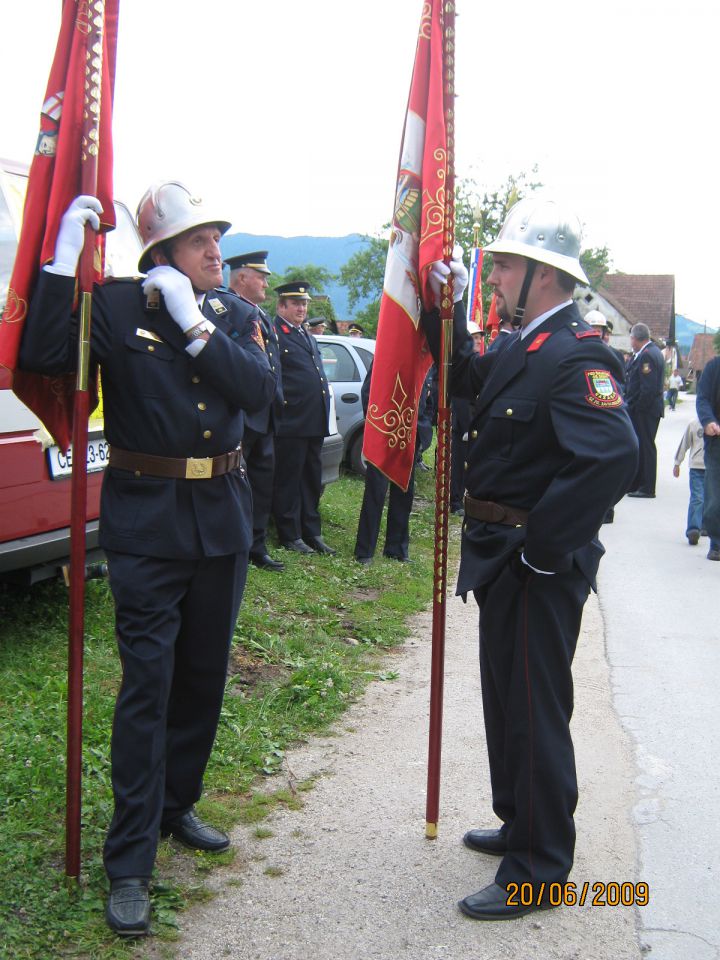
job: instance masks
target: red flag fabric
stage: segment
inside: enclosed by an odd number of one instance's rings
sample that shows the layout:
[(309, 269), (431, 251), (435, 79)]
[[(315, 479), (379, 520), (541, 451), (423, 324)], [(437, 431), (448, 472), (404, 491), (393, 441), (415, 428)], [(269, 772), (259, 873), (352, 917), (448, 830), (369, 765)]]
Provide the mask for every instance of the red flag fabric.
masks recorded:
[(493, 293), (488, 313), (486, 328), (490, 333), (491, 340), (497, 336), (500, 319), (497, 311), (495, 294)]
[(413, 467), (418, 405), (424, 379), (433, 361), (420, 322), (421, 304), (432, 305), (435, 299), (428, 280), (431, 264), (444, 258), (445, 190), (449, 169), (448, 142), (443, 94), (443, 57), (442, 0), (424, 0), (401, 148), (395, 204), (381, 305), (363, 447), (364, 456), (393, 482), (406, 491)]
[[(21, 233), (6, 303), (0, 323), (0, 365), (9, 369), (14, 392), (42, 421), (61, 447), (67, 450), (71, 439), (74, 377), (50, 378), (18, 371), (16, 367), (24, 323), (40, 267), (53, 259), (56, 239), (61, 217), (73, 199), (84, 191), (83, 167), (90, 162), (97, 162), (97, 194), (103, 206), (102, 228), (107, 231), (115, 226), (112, 181), (112, 109), (119, 0), (64, 0), (60, 33), (40, 117), (40, 128), (28, 181)], [(103, 16), (104, 7), (103, 51), (86, 49), (91, 18)], [(98, 129), (87, 135), (86, 101), (100, 112)], [(101, 243), (95, 265), (97, 280), (103, 277), (102, 247)]]

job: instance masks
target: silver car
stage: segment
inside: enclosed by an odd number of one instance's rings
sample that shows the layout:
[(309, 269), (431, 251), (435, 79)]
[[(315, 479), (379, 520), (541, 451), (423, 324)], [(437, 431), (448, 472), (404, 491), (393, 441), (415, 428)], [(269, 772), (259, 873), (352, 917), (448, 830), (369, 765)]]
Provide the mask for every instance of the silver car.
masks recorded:
[(365, 420), (361, 399), (361, 387), (374, 356), (375, 344), (374, 339), (333, 335), (321, 335), (316, 338), (320, 350), (327, 379), (333, 386), (338, 430), (343, 440), (343, 461), (359, 474), (364, 475), (365, 466), (362, 456), (363, 433)]

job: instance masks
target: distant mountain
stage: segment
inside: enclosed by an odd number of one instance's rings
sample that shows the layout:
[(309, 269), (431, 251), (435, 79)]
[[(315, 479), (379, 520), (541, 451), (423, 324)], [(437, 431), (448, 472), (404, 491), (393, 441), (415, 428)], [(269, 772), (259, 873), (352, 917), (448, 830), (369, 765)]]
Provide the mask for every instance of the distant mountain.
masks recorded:
[(716, 328), (704, 325), (696, 322), (680, 314), (676, 314), (675, 321), (675, 335), (682, 354), (687, 355), (691, 348), (694, 337), (697, 334), (708, 333), (713, 334), (718, 331)]
[[(351, 234), (340, 237), (317, 237), (307, 236), (287, 237), (241, 233), (232, 233), (222, 238), (221, 249), (224, 257), (260, 250), (269, 250), (268, 265), (275, 273), (282, 274), (288, 267), (312, 264), (321, 267), (336, 275), (342, 266), (355, 254), (368, 245), (361, 234)], [(337, 316), (340, 320), (350, 319), (352, 315), (348, 306), (346, 289), (338, 284), (329, 284), (323, 292), (330, 296)]]

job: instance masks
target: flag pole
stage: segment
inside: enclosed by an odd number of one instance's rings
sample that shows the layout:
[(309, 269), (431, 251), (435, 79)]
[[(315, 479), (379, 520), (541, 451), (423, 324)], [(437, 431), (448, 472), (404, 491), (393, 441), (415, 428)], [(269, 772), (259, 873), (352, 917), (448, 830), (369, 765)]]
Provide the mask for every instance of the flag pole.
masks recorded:
[[(430, 707), (426, 811), (426, 838), (436, 839), (439, 814), (446, 611), (448, 523), (449, 517), (451, 417), (448, 389), (452, 355), (453, 301), (452, 277), (442, 289), (440, 310), (441, 330), (438, 388), (437, 460), (436, 479), (435, 545), (434, 562)], [(447, 143), (447, 170), (445, 188), (443, 251), (445, 262), (450, 261), (454, 244), (454, 97), (455, 0), (446, 0), (441, 8), (443, 43), (443, 93)]]
[[(67, 876), (77, 878), (80, 874), (83, 689), (84, 622), (87, 502), (87, 467), (86, 458), (89, 411), (90, 330), (97, 236), (90, 224), (86, 224), (79, 274), (79, 318), (77, 372), (74, 397), (72, 443), (70, 597), (69, 614), (67, 740), (66, 800), (66, 846), (65, 871)], [(81, 192), (94, 196), (97, 192), (103, 60), (104, 6), (101, 0), (92, 0), (87, 21), (83, 123), (81, 142)]]

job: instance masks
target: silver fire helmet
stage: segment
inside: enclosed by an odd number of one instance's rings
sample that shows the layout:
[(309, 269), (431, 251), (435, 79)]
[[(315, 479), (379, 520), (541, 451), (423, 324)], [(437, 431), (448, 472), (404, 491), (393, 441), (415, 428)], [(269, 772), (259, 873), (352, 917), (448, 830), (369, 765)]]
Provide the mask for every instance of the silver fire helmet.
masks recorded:
[(592, 326), (603, 327), (608, 327), (608, 323), (606, 317), (598, 310), (591, 310), (585, 315), (584, 319), (586, 323)]
[(581, 225), (577, 216), (564, 209), (554, 201), (531, 196), (520, 200), (510, 209), (496, 239), (486, 247), (485, 251), (518, 255), (552, 266), (569, 274), (585, 284), (589, 281), (579, 261), (581, 237)]
[(138, 227), (144, 247), (138, 263), (140, 272), (146, 272), (154, 265), (149, 252), (158, 244), (176, 237), (188, 230), (196, 227), (215, 224), (222, 234), (226, 233), (232, 223), (214, 216), (214, 211), (208, 210), (201, 198), (193, 196), (185, 185), (177, 181), (164, 181), (152, 185), (143, 196), (137, 208), (136, 218)]

